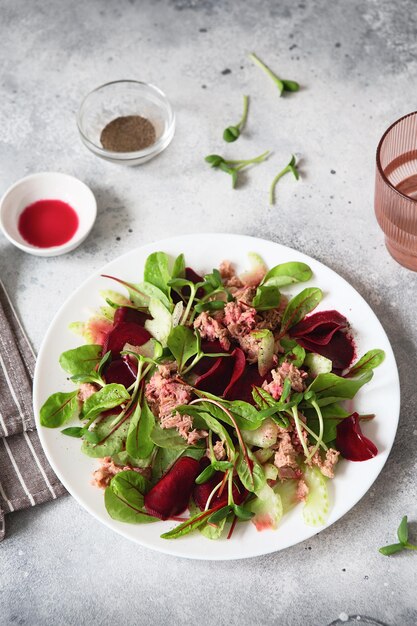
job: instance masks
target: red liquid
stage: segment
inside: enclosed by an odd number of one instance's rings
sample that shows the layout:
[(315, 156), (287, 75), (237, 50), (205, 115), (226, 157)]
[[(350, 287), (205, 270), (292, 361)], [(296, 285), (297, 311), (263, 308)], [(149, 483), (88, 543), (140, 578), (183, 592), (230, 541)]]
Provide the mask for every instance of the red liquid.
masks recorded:
[(26, 242), (36, 247), (45, 248), (62, 245), (70, 241), (77, 231), (79, 223), (78, 215), (72, 207), (63, 201), (52, 199), (40, 200), (31, 204), (24, 209), (19, 218), (18, 225), (18, 229), (20, 234)]

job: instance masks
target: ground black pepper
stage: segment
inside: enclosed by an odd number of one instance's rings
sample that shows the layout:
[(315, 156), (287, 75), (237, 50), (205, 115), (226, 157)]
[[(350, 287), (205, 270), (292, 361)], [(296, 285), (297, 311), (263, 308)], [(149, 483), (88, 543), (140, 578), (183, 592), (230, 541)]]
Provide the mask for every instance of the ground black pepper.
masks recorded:
[(101, 133), (100, 140), (103, 147), (107, 150), (114, 152), (132, 152), (144, 149), (155, 143), (156, 137), (155, 129), (153, 125), (148, 119), (138, 115), (131, 115), (116, 118), (107, 124)]

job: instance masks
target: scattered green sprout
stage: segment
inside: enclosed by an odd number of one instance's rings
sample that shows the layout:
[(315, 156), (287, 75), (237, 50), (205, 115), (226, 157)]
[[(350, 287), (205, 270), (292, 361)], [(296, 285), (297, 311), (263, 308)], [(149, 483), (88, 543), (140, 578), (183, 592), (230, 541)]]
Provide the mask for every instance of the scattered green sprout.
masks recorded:
[(210, 164), (212, 168), (220, 169), (232, 177), (232, 187), (235, 188), (237, 183), (238, 175), (239, 171), (253, 164), (261, 163), (267, 158), (271, 151), (267, 151), (254, 158), (243, 160), (229, 160), (219, 155), (212, 154), (205, 157), (205, 161)]
[(399, 542), (385, 546), (379, 548), (379, 552), (385, 556), (389, 556), (393, 554), (401, 551), (405, 549), (412, 550), (417, 550), (417, 545), (412, 544), (408, 542), (408, 521), (407, 516), (404, 516), (397, 530), (397, 535)]
[(300, 175), (296, 164), (296, 156), (292, 155), (291, 159), (287, 166), (279, 172), (274, 178), (272, 182), (270, 187), (269, 198), (271, 205), (275, 204), (275, 188), (277, 184), (281, 177), (290, 172), (294, 175), (295, 179), (298, 180)]
[(230, 126), (224, 130), (223, 135), (223, 140), (229, 143), (236, 141), (239, 138), (240, 134), (244, 127), (246, 123), (248, 114), (249, 100), (249, 96), (243, 95), (243, 113), (241, 118), (239, 122), (234, 126)]
[(291, 80), (283, 79), (279, 78), (255, 53), (250, 53), (249, 58), (265, 72), (273, 81), (276, 85), (279, 91), (280, 97), (284, 91), (294, 92), (298, 91), (300, 87), (299, 83)]

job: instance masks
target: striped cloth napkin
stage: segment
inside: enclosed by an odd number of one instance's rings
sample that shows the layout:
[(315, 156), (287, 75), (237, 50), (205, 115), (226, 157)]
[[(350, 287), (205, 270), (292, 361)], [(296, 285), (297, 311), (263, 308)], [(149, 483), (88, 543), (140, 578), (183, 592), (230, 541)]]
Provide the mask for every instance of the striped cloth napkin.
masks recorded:
[(54, 474), (43, 452), (36, 430), (32, 406), (32, 384), (35, 362), (35, 355), (3, 286), (0, 280), (0, 542), (5, 536), (5, 514), (46, 502), (66, 493), (65, 489)]

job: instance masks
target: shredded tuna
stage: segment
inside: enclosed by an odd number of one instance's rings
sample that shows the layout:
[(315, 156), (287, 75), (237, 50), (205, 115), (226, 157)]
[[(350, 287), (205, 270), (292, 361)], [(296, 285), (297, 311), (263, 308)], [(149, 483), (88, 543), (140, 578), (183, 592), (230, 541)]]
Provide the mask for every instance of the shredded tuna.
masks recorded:
[(148, 478), (150, 477), (149, 468), (139, 468), (129, 465), (121, 466), (115, 464), (112, 458), (110, 456), (99, 459), (101, 465), (98, 469), (94, 471), (93, 476), (92, 484), (98, 488), (105, 489), (109, 484), (112, 478), (117, 474), (123, 471), (129, 470), (138, 472)]
[(223, 283), (226, 287), (236, 287), (238, 288), (243, 286), (243, 283), (237, 275), (233, 265), (229, 261), (225, 260), (220, 265), (219, 269), (221, 277), (222, 277)]
[(211, 341), (218, 339), (224, 350), (229, 350), (230, 346), (228, 331), (224, 326), (221, 321), (213, 317), (209, 316), (207, 312), (203, 312), (194, 319), (194, 328), (198, 330), (202, 338)]
[(98, 391), (98, 387), (96, 385), (89, 383), (82, 383), (79, 388), (78, 393), (78, 399), (82, 402), (86, 401), (91, 396)]
[(231, 288), (230, 290), (234, 298), (239, 302), (244, 304), (251, 305), (256, 293), (256, 289), (252, 287), (245, 286), (240, 288), (235, 289)]
[(223, 442), (219, 440), (214, 444), (213, 449), (213, 451), (215, 458), (219, 461), (223, 460), (226, 456), (226, 454)]
[(257, 324), (257, 329), (267, 329), (273, 331), (277, 330), (280, 325), (282, 317), (279, 311), (275, 309), (272, 309), (267, 311), (263, 311), (258, 314), (259, 320)]
[(324, 459), (321, 456), (321, 455), (318, 449), (314, 455), (308, 463), (308, 465), (314, 465), (318, 467), (323, 475), (329, 478), (334, 478), (334, 468), (337, 463), (339, 459), (340, 452), (334, 449), (329, 448)]
[(297, 501), (305, 501), (308, 495), (309, 491), (309, 489), (305, 481), (301, 477), (298, 481), (296, 493), (296, 497)]
[(256, 325), (256, 310), (253, 308), (242, 304), (238, 302), (228, 302), (224, 309), (224, 315), (223, 322), (232, 337), (237, 339), (254, 329)]
[(171, 362), (157, 366), (158, 370), (153, 375), (145, 387), (145, 397), (152, 411), (159, 417), (170, 415), (173, 409), (182, 404), (187, 404), (191, 399), (191, 387), (183, 382), (178, 381), (173, 378), (173, 374), (176, 370), (176, 364)]
[(181, 437), (183, 437), (189, 445), (193, 445), (200, 439), (209, 436), (207, 432), (203, 430), (192, 429), (193, 425), (192, 417), (188, 415), (181, 415), (178, 411), (172, 414), (161, 416), (160, 421), (160, 425), (162, 429), (176, 428)]
[(283, 481), (289, 479), (296, 479), (302, 477), (302, 472), (300, 468), (296, 469), (286, 466), (283, 467), (278, 469), (278, 475), (281, 481)]
[(293, 445), (290, 433), (285, 432), (280, 435), (277, 449), (275, 453), (274, 462), (275, 466), (279, 468), (288, 467), (294, 469), (298, 469), (297, 458), (298, 453), (297, 452)]
[(304, 380), (307, 376), (307, 373), (301, 371), (292, 364), (285, 361), (282, 365), (275, 370), (271, 370), (272, 380), (270, 383), (264, 382), (262, 387), (271, 394), (274, 399), (278, 400), (281, 396), (283, 389), (284, 382), (287, 378), (290, 380), (292, 389), (297, 392), (302, 392), (305, 388)]

